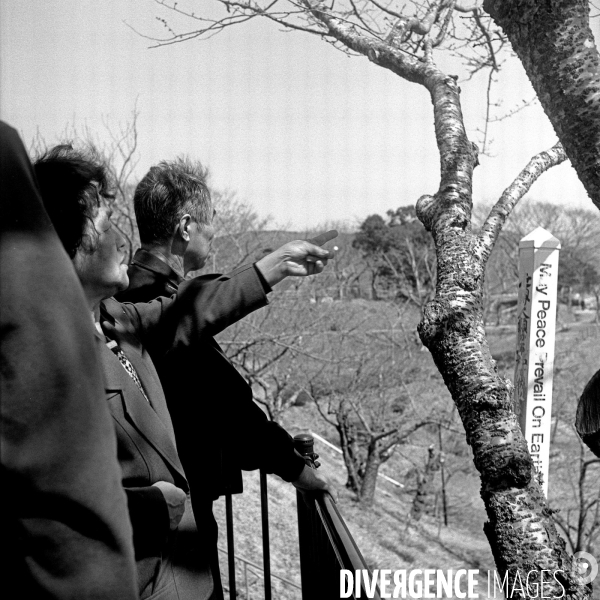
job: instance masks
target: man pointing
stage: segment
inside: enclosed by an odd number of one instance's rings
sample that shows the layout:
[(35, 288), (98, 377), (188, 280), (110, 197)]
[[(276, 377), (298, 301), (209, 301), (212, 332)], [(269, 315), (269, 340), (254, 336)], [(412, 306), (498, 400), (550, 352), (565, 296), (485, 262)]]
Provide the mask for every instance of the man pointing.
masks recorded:
[[(337, 237), (337, 232), (330, 231), (310, 240), (298, 240), (288, 243), (254, 263), (242, 266), (227, 274), (196, 277), (186, 285), (201, 286), (205, 300), (201, 323), (189, 324), (190, 336), (180, 335), (158, 368), (173, 423), (179, 454), (190, 485), (192, 506), (201, 539), (210, 562), (216, 589), (212, 598), (222, 598), (218, 567), (216, 523), (212, 514), (212, 502), (220, 496), (242, 491), (241, 469), (252, 470), (260, 468), (269, 473), (274, 473), (302, 490), (324, 490), (335, 494), (324, 477), (306, 466), (301, 456), (294, 450), (292, 437), (276, 423), (271, 421), (253, 401), (251, 388), (222, 351), (213, 336), (252, 311), (268, 303), (267, 296), (274, 286), (289, 276), (306, 276), (320, 273), (333, 253), (320, 246)], [(123, 302), (148, 302), (159, 296), (169, 296), (175, 293), (187, 274), (203, 267), (209, 254), (214, 234), (213, 219), (215, 213), (205, 179), (206, 173), (199, 164), (182, 159), (153, 166), (135, 190), (134, 203), (142, 247), (137, 251), (129, 268), (130, 287), (117, 298)]]

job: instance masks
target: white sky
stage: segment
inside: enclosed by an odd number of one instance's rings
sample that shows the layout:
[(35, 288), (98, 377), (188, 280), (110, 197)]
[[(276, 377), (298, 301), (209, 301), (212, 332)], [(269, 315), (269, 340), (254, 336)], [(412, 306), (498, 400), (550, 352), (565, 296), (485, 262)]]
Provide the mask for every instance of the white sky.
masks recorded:
[[(360, 57), (348, 57), (310, 34), (282, 32), (275, 25), (258, 20), (234, 28), (206, 41), (193, 41), (156, 49), (126, 26), (123, 21), (146, 33), (163, 34), (155, 19), (161, 8), (151, 0), (31, 0), (0, 3), (0, 116), (19, 130), (28, 145), (38, 130), (47, 142), (56, 143), (67, 125), (86, 126), (105, 137), (104, 120), (115, 126), (128, 120), (136, 104), (139, 112), (140, 160), (137, 171), (140, 177), (154, 162), (185, 153), (204, 162), (212, 171), (215, 186), (231, 188), (262, 215), (272, 214), (276, 223), (300, 229), (338, 220), (354, 223), (370, 215), (415, 202), (423, 193), (434, 193), (438, 186), (438, 156), (434, 141), (432, 110), (427, 92)], [(493, 158), (481, 157), (475, 176), (475, 202), (496, 199), (533, 154), (554, 145), (556, 138), (543, 112), (537, 105), (493, 126)], [(544, 175), (532, 189), (531, 197), (582, 207), (594, 208), (570, 165), (564, 164)], [(472, 140), (477, 141), (476, 129), (483, 125), (485, 80), (462, 83), (463, 112)], [(534, 95), (517, 61), (503, 73), (501, 85), (496, 88), (506, 110)], [(211, 5), (211, 0), (197, 0), (198, 7)]]

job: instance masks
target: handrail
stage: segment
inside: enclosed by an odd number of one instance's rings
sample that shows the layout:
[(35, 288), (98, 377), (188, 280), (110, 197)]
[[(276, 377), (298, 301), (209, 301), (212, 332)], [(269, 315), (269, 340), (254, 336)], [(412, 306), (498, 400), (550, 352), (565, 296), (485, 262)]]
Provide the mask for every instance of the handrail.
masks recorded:
[(234, 539), (233, 518), (232, 497), (232, 493), (226, 493), (226, 529), (228, 553), (228, 572), (229, 578), (230, 596), (233, 598), (237, 597), (235, 571), (235, 558)]
[(270, 555), (269, 532), (268, 509), (268, 497), (266, 473), (263, 469), (260, 469), (261, 520), (262, 524), (263, 558), (265, 600), (272, 600), (271, 578)]
[(316, 509), (328, 534), (328, 536), (339, 557), (340, 566), (353, 571), (359, 570), (367, 568), (366, 563), (344, 521), (336, 505), (332, 500), (329, 494), (322, 493), (315, 498), (316, 504)]
[[(370, 571), (356, 543), (348, 529), (336, 505), (328, 493), (313, 493), (308, 500), (297, 492), (302, 592), (303, 600), (312, 600), (316, 598), (338, 598), (340, 594), (341, 580), (340, 573), (342, 569), (351, 571), (354, 576), (357, 571), (367, 571), (371, 579)], [(313, 452), (314, 440), (309, 434), (300, 434), (294, 437), (295, 447), (304, 457), (308, 465), (315, 469), (318, 465), (316, 461), (317, 455)], [(368, 595), (363, 583), (365, 578), (361, 576), (360, 597), (380, 599), (378, 588), (373, 594)]]

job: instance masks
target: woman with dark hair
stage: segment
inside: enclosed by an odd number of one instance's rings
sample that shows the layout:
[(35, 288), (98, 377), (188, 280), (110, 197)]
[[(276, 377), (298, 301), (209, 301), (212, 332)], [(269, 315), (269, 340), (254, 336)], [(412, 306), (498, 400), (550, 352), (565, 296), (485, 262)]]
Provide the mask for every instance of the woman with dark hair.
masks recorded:
[(136, 335), (141, 336), (145, 331), (139, 322), (139, 314), (134, 311), (126, 311), (114, 301), (107, 304), (101, 302), (128, 286), (125, 240), (113, 225), (108, 180), (105, 167), (93, 151), (74, 150), (71, 146), (63, 145), (54, 148), (37, 160), (34, 165), (45, 207), (67, 252), (72, 260), (93, 317), (96, 335), (104, 342), (101, 355), (109, 408), (116, 424), (118, 452), (133, 530), (140, 597), (188, 598), (181, 592), (189, 585), (200, 598), (209, 596), (211, 581), (198, 556), (189, 582), (176, 576), (171, 564), (177, 544), (177, 528), (185, 510), (187, 482), (177, 454), (171, 423), (160, 384), (152, 363)]
[[(289, 275), (307, 275), (321, 272), (330, 253), (317, 245), (306, 241), (290, 242), (253, 265), (241, 268), (229, 275), (205, 278), (201, 277), (184, 282), (171, 298), (162, 297), (146, 304), (120, 304), (111, 296), (127, 287), (126, 242), (113, 224), (106, 170), (94, 152), (75, 150), (69, 146), (58, 146), (42, 156), (34, 165), (46, 209), (73, 262), (91, 312), (96, 333), (104, 342), (101, 358), (104, 370), (107, 399), (116, 427), (118, 458), (123, 471), (123, 485), (127, 494), (138, 570), (140, 597), (158, 599), (207, 599), (212, 593), (212, 580), (205, 559), (194, 552), (193, 536), (178, 536), (178, 529), (194, 529), (193, 518), (186, 502), (188, 484), (177, 453), (172, 424), (154, 362), (162, 360), (176, 346), (191, 345), (203, 335), (214, 335), (234, 322), (267, 303), (266, 291)], [(302, 489), (330, 489), (326, 480), (304, 464), (303, 459), (293, 449), (293, 440), (287, 436), (294, 475), (292, 483)], [(231, 291), (230, 303), (215, 302), (214, 286)], [(182, 548), (181, 537), (192, 541), (192, 546)], [(190, 236), (202, 235), (201, 228), (191, 228)], [(324, 235), (324, 241), (336, 235)]]

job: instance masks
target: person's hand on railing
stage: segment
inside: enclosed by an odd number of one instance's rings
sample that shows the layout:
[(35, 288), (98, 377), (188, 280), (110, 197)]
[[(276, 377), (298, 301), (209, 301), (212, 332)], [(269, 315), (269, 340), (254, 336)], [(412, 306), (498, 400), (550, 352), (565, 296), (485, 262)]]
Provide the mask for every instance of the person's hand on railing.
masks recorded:
[(153, 484), (154, 487), (158, 487), (164, 495), (168, 508), (170, 524), (170, 529), (173, 530), (177, 528), (183, 516), (185, 509), (186, 494), (183, 490), (168, 482), (164, 481), (160, 481)]
[(297, 479), (291, 482), (294, 487), (302, 493), (318, 491), (327, 492), (337, 504), (337, 493), (327, 478), (316, 470), (306, 465)]

